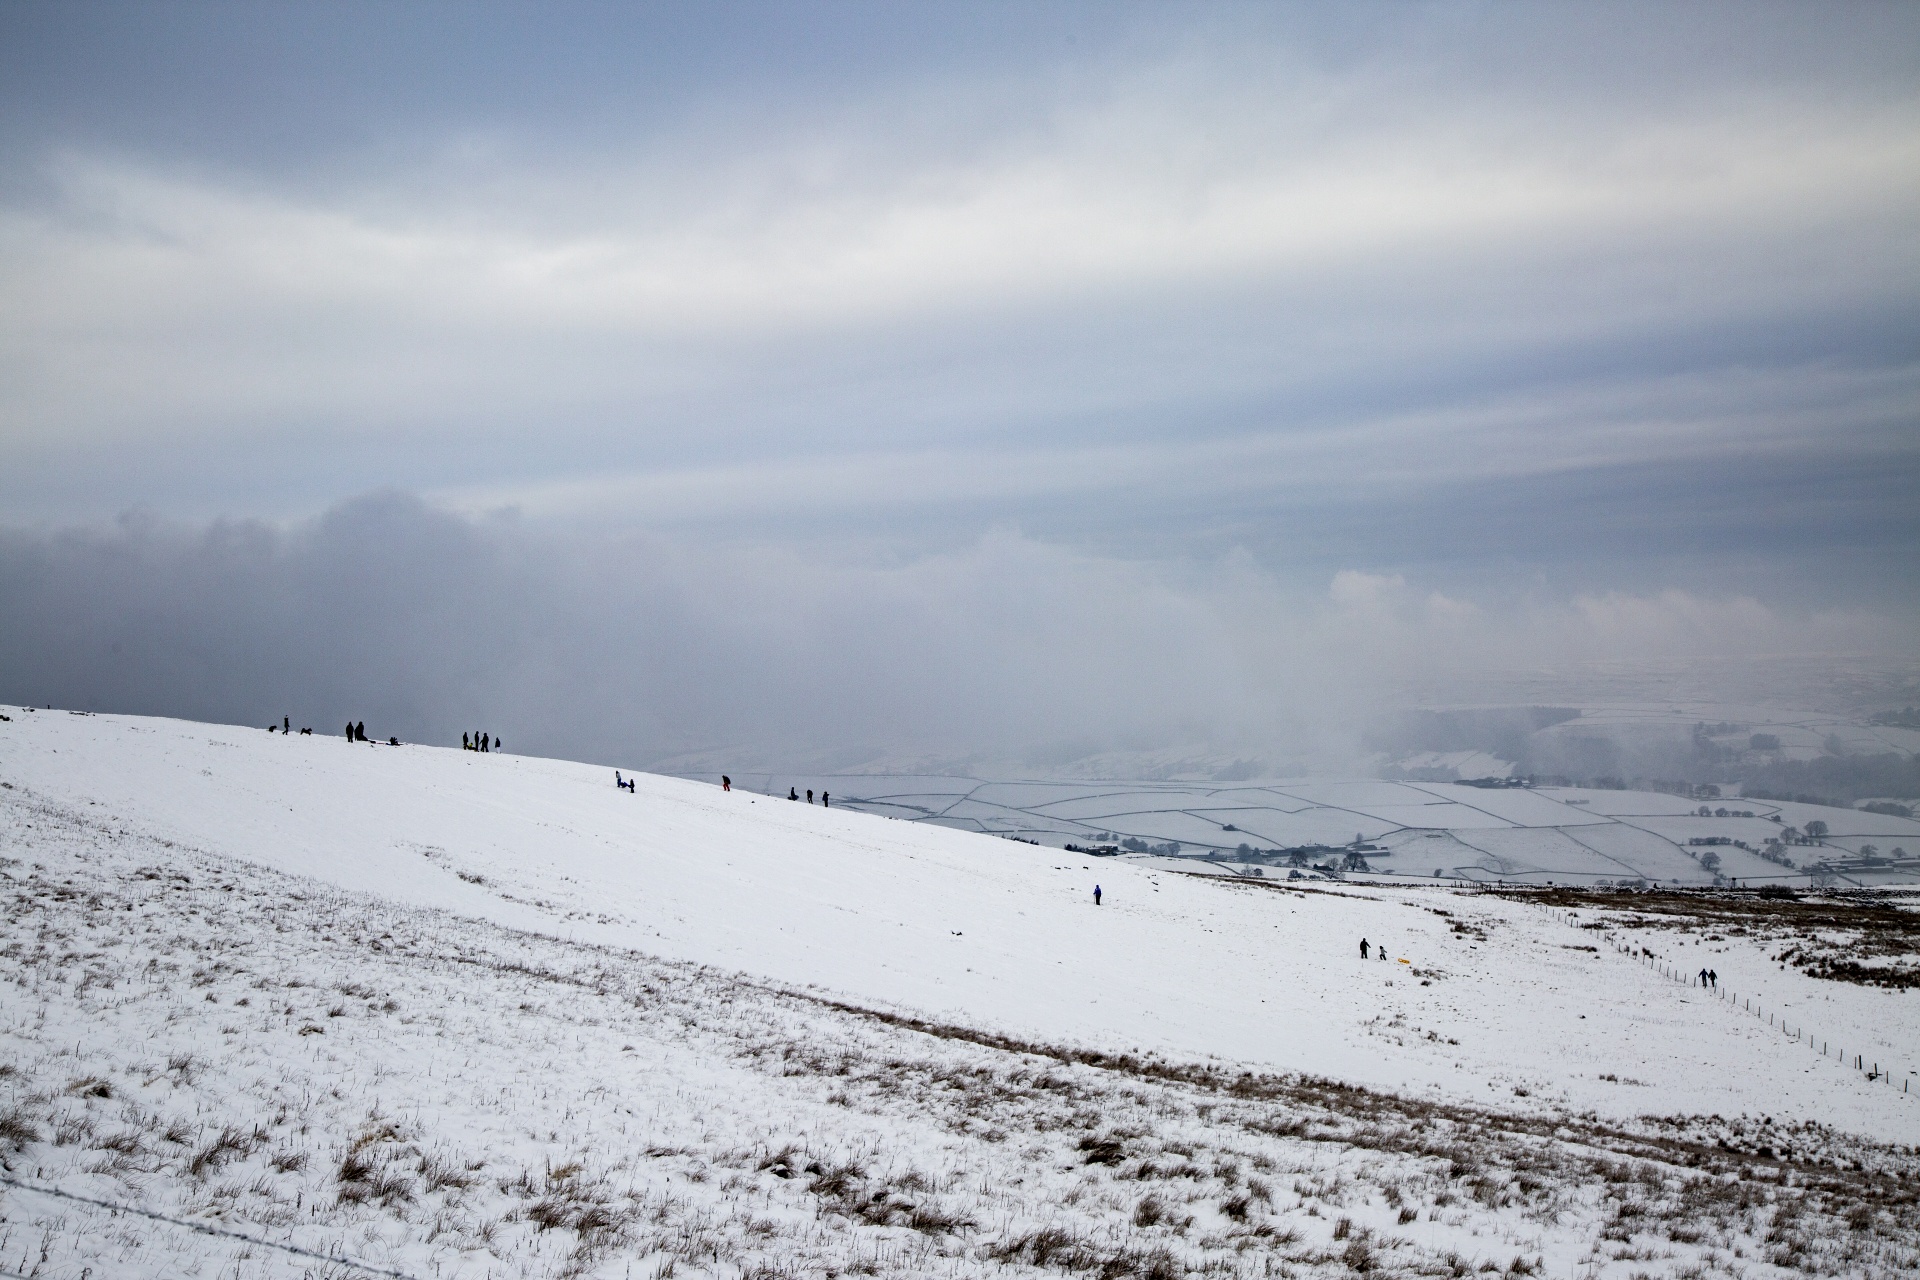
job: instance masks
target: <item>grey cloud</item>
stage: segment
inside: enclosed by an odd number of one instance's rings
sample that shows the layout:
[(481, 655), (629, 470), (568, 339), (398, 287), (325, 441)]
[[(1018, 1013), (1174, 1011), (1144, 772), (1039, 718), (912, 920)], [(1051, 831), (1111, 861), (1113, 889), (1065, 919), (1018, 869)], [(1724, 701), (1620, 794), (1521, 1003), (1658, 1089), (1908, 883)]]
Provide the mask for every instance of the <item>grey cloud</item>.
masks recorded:
[[(1884, 10), (1847, 24), (1755, 23), (1701, 9), (1630, 34), (1567, 10), (1493, 25), (1457, 13), (1397, 10), (1375, 27), (1226, 10), (1119, 22), (1169, 38), (1110, 37), (1091, 58), (1015, 54), (1013, 39), (974, 47), (977, 59), (887, 57), (928, 32), (895, 25), (845, 48), (854, 75), (750, 128), (702, 93), (645, 129), (555, 150), (544, 140), (583, 121), (574, 106), (505, 98), (533, 134), (478, 141), (429, 110), (442, 164), (393, 163), (370, 153), (305, 173), (266, 161), (208, 167), (167, 147), (107, 147), (80, 139), (19, 153), (46, 198), (9, 201), (0, 242), (13, 333), (0, 347), (11, 511), (99, 515), (135, 500), (146, 476), (208, 491), (202, 510), (313, 508), (358, 487), (543, 487), (581, 476), (722, 467), (743, 456), (858, 465), (874, 449), (994, 452), (1009, 441), (1185, 443), (1332, 427), (1611, 379), (1617, 416), (1663, 379), (1862, 360), (1911, 364), (1915, 87), (1874, 36)], [(1590, 417), (1577, 405), (1542, 419), (1532, 450), (1582, 455)], [(1849, 448), (1843, 403), (1798, 429), (1828, 450)], [(725, 61), (723, 36), (671, 33)], [(481, 43), (456, 51), (476, 65), (508, 53)]]
[(358, 718), (379, 734), (444, 743), (483, 727), (522, 751), (641, 765), (671, 758), (751, 762), (965, 759), (1042, 762), (1115, 749), (1237, 752), (1288, 770), (1358, 767), (1358, 728), (1389, 706), (1458, 696), (1489, 673), (1600, 659), (1671, 660), (1799, 648), (1900, 651), (1913, 627), (1875, 614), (1784, 614), (1749, 598), (1564, 594), (1480, 604), (1392, 576), (1347, 570), (1320, 582), (1280, 581), (1243, 554), (1157, 563), (1096, 556), (1003, 530), (951, 551), (899, 558), (882, 545), (803, 554), (791, 546), (569, 529), (505, 517), (467, 519), (390, 492), (355, 500), (288, 531), (240, 521), (193, 527), (131, 517), (112, 527), (0, 536), (0, 587), (11, 616), (0, 636), (0, 698), (265, 725), (285, 713), (323, 733)]
[[(406, 736), (447, 736), (486, 721), (530, 748), (645, 758), (720, 748), (1060, 753), (1062, 743), (1213, 742), (1331, 761), (1370, 702), (1462, 687), (1474, 662), (1524, 667), (1551, 651), (1707, 652), (1712, 643), (1897, 647), (1920, 607), (1914, 487), (1920, 478), (1919, 82), (1910, 57), (1920, 16), (1902, 7), (1022, 6), (982, 21), (975, 6), (808, 6), (687, 10), (289, 7), (11, 8), (0, 14), (0, 511), (12, 615), (0, 639), (18, 696), (258, 720), (297, 696), (303, 719), (385, 718)], [(158, 515), (102, 530), (126, 508)]]

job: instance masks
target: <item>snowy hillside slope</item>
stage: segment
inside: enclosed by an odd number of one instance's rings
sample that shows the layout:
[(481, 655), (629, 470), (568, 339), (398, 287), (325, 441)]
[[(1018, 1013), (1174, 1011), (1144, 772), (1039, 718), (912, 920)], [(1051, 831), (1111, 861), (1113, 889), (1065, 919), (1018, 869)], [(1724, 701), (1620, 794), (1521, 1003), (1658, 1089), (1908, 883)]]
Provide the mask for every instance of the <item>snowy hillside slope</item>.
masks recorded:
[[(1183, 876), (917, 824), (747, 795), (689, 781), (641, 775), (636, 795), (616, 790), (608, 767), (440, 749), (375, 746), (170, 721), (38, 711), (0, 725), (0, 780), (100, 818), (129, 840), (164, 841), (499, 925), (726, 969), (1019, 1036), (1308, 1073), (1429, 1098), (1628, 1117), (1648, 1113), (1751, 1114), (1810, 1120), (1906, 1143), (1920, 1140), (1920, 1097), (1852, 1070), (1618, 954), (1561, 917), (1492, 895), (1338, 887), (1309, 892)], [(1824, 1038), (1905, 1070), (1920, 1066), (1920, 993), (1812, 984), (1751, 949), (1718, 953), (1723, 982), (1767, 1002), (1794, 1002)], [(1389, 948), (1391, 962), (1359, 960), (1360, 938)]]
[(1832, 1275), (1891, 1280), (1920, 1267), (1920, 1205), (1904, 1183), (1915, 1151), (1806, 1124), (1715, 1116), (1627, 1121), (1426, 1101), (1205, 1062), (1106, 1056), (953, 1023), (930, 1023), (723, 971), (555, 938), (338, 888), (146, 834), (99, 802), (61, 803), (9, 782), (0, 803), (0, 1272), (50, 1280), (389, 1276), (470, 1280), (543, 1277), (1049, 1276), (1141, 1277), (1579, 1275), (1587, 1280)]

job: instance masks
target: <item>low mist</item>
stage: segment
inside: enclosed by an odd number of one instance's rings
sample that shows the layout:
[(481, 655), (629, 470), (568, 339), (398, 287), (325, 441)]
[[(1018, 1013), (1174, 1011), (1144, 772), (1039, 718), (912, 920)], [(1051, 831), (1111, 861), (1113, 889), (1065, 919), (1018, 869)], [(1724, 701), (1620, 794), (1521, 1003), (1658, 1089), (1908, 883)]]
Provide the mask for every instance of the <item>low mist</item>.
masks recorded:
[[(485, 729), (512, 751), (662, 768), (934, 768), (1143, 777), (1170, 766), (1228, 777), (1371, 771), (1385, 752), (1451, 747), (1397, 714), (1413, 707), (1534, 701), (1551, 686), (1589, 696), (1622, 661), (1710, 668), (1773, 653), (1897, 651), (1905, 631), (1872, 615), (1787, 615), (1753, 599), (1613, 595), (1480, 606), (1388, 575), (1348, 570), (1315, 582), (1286, 581), (1237, 551), (1206, 561), (1130, 561), (1069, 549), (1002, 528), (955, 550), (904, 555), (879, 545), (764, 545), (453, 514), (400, 492), (349, 500), (312, 521), (285, 528), (245, 520), (189, 525), (127, 515), (112, 526), (0, 533), (0, 587), (9, 621), (0, 638), (0, 697), (18, 702), (253, 724), (292, 722), (331, 734), (354, 718), (376, 736), (445, 744)], [(1454, 725), (1456, 745), (1542, 752), (1538, 709)]]

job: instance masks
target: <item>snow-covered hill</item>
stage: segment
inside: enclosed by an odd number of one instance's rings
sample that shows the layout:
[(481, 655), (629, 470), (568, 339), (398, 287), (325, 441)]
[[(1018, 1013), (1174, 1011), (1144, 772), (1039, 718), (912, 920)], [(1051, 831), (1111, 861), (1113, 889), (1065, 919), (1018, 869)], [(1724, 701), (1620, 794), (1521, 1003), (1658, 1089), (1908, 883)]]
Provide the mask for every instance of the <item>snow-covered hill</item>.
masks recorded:
[[(0, 776), (50, 798), (95, 809), (128, 830), (390, 898), (547, 933), (719, 966), (1035, 1036), (1236, 1061), (1457, 1098), (1528, 1096), (1611, 1115), (1663, 1110), (1787, 1114), (1920, 1142), (1920, 1094), (1900, 1096), (1606, 950), (1560, 919), (1489, 895), (1350, 889), (1309, 893), (1207, 881), (1012, 842), (641, 774), (632, 793), (615, 788), (612, 768), (508, 755), (376, 745), (171, 721), (36, 711), (0, 727)], [(1920, 1068), (1920, 992), (1838, 988), (1737, 953), (1716, 956), (1723, 985), (1795, 1013), (1827, 1041), (1903, 1069)], [(1362, 938), (1392, 961), (1361, 962)], [(1675, 947), (1684, 968), (1699, 949)]]
[[(1037, 1182), (1029, 1191), (965, 1197), (979, 1236), (942, 1255), (1068, 1266), (1028, 1239), (1077, 1185), (1049, 1161), (1115, 1178), (1233, 1148), (1240, 1173), (1205, 1194), (1232, 1201), (1252, 1159), (1309, 1169), (1295, 1143), (1302, 1108), (1334, 1107), (1315, 1077), (1361, 1086), (1399, 1110), (1576, 1139), (1587, 1159), (1652, 1114), (1767, 1118), (1807, 1151), (1855, 1133), (1863, 1169), (1890, 1143), (1920, 1141), (1920, 1099), (1605, 944), (1587, 920), (1491, 894), (1329, 886), (1307, 891), (1076, 859), (1052, 849), (652, 776), (617, 791), (611, 768), (44, 709), (0, 722), (0, 865), (14, 891), (4, 1046), (22, 1097), (13, 1170), (55, 1176), (58, 1117), (120, 1097), (141, 1116), (159, 1116), (173, 1057), (218, 1069), (220, 1096), (194, 1105), (235, 1107), (231, 1159), (267, 1161), (292, 1078), (326, 1148), (308, 1175), (288, 1153), (293, 1225), (339, 1223), (343, 1196), (380, 1170), (343, 1174), (359, 1140), (382, 1170), (409, 1151), (408, 1198), (450, 1194), (453, 1151), (495, 1174), (585, 1144), (608, 1172), (623, 1141), (729, 1161), (766, 1201), (766, 1234), (831, 1200), (822, 1134), (869, 1180), (890, 1140), (919, 1160), (920, 1202), (952, 1204), (969, 1179), (1010, 1182), (999, 1153), (1011, 1134)], [(1872, 1061), (1920, 1068), (1916, 993), (1816, 983), (1736, 938), (1665, 933), (1634, 939), (1683, 972), (1710, 961), (1727, 984)], [(1143, 1275), (1157, 1258), (1242, 1255), (1279, 1232), (1223, 1245), (1245, 1223), (1318, 1203), (1306, 1190), (1279, 1191), (1215, 1214), (1218, 1240), (1162, 1239), (1106, 1181), (1074, 1230)], [(1583, 1217), (1515, 1248), (1499, 1194), (1423, 1247), (1436, 1257), (1470, 1239), (1578, 1261), (1610, 1192), (1595, 1190)], [(995, 1072), (1035, 1051), (1108, 1066), (1065, 1076), (1078, 1097), (1051, 1121), (1027, 1082), (953, 1093), (954, 1071)], [(886, 1068), (837, 1087), (832, 1063), (850, 1038), (869, 1037), (860, 1058), (948, 1079), (901, 1112), (878, 1105)], [(811, 1201), (781, 1201), (775, 1146), (814, 1143)], [(1265, 1138), (1194, 1136), (1232, 1098), (1263, 1116)], [(822, 1087), (804, 1103), (760, 1094), (784, 1054)], [(1401, 1224), (1366, 1192), (1346, 1212), (1379, 1248)], [(944, 1238), (951, 1230), (877, 1210), (872, 1226)], [(397, 1228), (361, 1241), (380, 1257), (423, 1243)], [(564, 1266), (532, 1235), (520, 1269)], [(896, 1252), (880, 1269), (952, 1268)], [(448, 1150), (438, 1154), (419, 1114), (432, 1107)], [(219, 1197), (171, 1205), (192, 1217), (221, 1209)], [(45, 1079), (71, 1039), (71, 1081)], [(1569, 1187), (1605, 1177), (1591, 1164), (1568, 1168)], [(1364, 1175), (1411, 1188), (1413, 1167)], [(0, 1269), (24, 1259), (0, 1228)], [(1246, 1070), (1253, 1085), (1196, 1102)], [(1341, 1264), (1344, 1233), (1314, 1242)], [(1418, 1214), (1447, 1208), (1426, 1182)], [(128, 1139), (162, 1170), (166, 1148)], [(446, 1072), (452, 1097), (412, 1073)], [(950, 1101), (972, 1120), (932, 1121)], [(441, 1010), (420, 1026), (394, 1011)], [(1391, 958), (1360, 960), (1361, 937)], [(587, 1250), (586, 1270), (617, 1255)]]

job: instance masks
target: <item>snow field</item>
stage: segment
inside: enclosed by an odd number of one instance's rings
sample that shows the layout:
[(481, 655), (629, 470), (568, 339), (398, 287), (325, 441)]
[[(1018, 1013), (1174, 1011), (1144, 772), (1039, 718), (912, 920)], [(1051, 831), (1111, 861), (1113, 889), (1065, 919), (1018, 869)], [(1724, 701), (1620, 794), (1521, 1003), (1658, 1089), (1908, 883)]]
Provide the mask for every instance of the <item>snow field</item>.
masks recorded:
[[(128, 839), (171, 840), (356, 890), (516, 928), (709, 965), (1025, 1037), (1295, 1071), (1438, 1100), (1584, 1111), (1625, 1120), (1651, 1111), (1807, 1119), (1900, 1142), (1920, 1142), (1920, 1097), (1873, 1083), (1602, 947), (1576, 925), (1499, 895), (1331, 886), (1317, 893), (1192, 877), (966, 833), (641, 774), (634, 795), (613, 788), (610, 768), (431, 748), (371, 746), (180, 722), (41, 711), (0, 725), (0, 777), (107, 820)], [(1920, 1067), (1920, 994), (1823, 984), (1810, 1025), (1827, 1039), (1877, 1048), (1902, 1068)], [(1724, 983), (1768, 1000), (1812, 1001), (1814, 994), (1750, 946), (1721, 967)], [(1389, 963), (1359, 960), (1360, 938), (1389, 948)]]
[(0, 792), (0, 1163), (8, 1180), (157, 1214), (144, 1218), (0, 1184), (0, 1268), (44, 1276), (355, 1276), (343, 1257), (415, 1277), (1093, 1274), (1112, 1277), (1547, 1274), (1630, 1280), (1635, 1276), (1905, 1275), (1920, 1264), (1911, 1154), (1816, 1125), (1710, 1120), (1623, 1123), (1444, 1104), (1206, 1062), (1110, 1055), (1060, 1042), (1023, 1044), (999, 1030), (922, 1020), (716, 969), (527, 931), (359, 892), (134, 831), (98, 803), (59, 801), (15, 782)]
[[(832, 792), (837, 805), (859, 811), (1053, 845), (1178, 841), (1183, 856), (1257, 865), (1269, 859), (1239, 857), (1240, 845), (1266, 850), (1349, 845), (1356, 836), (1391, 849), (1387, 855), (1369, 854), (1369, 870), (1356, 873), (1356, 883), (1391, 883), (1402, 877), (1479, 882), (1610, 884), (1639, 880), (1709, 887), (1716, 879), (1685, 841), (1700, 835), (1744, 840), (1756, 849), (1780, 834), (1780, 824), (1822, 820), (1832, 831), (1820, 846), (1795, 846), (1791, 868), (1726, 845), (1716, 847), (1722, 873), (1742, 884), (1782, 883), (1812, 889), (1814, 862), (1851, 859), (1869, 839), (1883, 853), (1906, 846), (1920, 851), (1920, 822), (1862, 811), (1739, 799), (1726, 802), (1754, 817), (1698, 817), (1699, 801), (1655, 792), (1585, 790), (1565, 787), (1489, 788), (1404, 781), (1309, 780), (1267, 784), (998, 782), (951, 776), (852, 774), (835, 776), (756, 777), (749, 790), (784, 797), (790, 788)], [(1841, 883), (1868, 887), (1913, 885), (1910, 867), (1842, 872)]]

